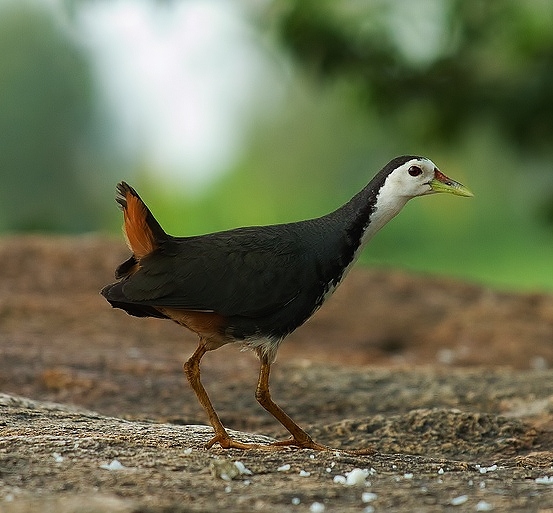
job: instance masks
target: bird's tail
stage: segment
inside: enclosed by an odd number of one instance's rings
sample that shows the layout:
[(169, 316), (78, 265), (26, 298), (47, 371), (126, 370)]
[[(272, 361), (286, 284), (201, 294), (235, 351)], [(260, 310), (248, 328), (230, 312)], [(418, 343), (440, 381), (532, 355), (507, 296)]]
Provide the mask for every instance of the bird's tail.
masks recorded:
[(149, 209), (134, 189), (125, 182), (120, 182), (117, 186), (117, 192), (116, 201), (121, 206), (124, 216), (124, 231), (126, 236), (127, 244), (133, 253), (135, 258), (139, 260), (148, 255), (157, 249), (162, 241), (168, 238), (168, 236), (159, 224)]

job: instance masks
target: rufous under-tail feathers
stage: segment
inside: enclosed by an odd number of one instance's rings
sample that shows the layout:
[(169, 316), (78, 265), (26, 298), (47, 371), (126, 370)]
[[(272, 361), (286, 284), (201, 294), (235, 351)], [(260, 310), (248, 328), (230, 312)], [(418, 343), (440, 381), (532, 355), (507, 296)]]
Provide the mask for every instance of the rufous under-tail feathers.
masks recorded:
[(125, 182), (120, 182), (117, 187), (118, 194), (116, 200), (122, 209), (124, 217), (124, 223), (123, 227), (127, 243), (137, 261), (150, 254), (158, 248), (160, 242), (168, 237), (151, 212), (135, 190)]

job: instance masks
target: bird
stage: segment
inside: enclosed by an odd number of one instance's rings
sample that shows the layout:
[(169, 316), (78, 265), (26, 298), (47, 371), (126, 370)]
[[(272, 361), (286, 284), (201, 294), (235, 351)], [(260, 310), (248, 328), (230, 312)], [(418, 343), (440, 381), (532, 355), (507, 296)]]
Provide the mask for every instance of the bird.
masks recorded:
[[(335, 450), (318, 443), (285, 412), (271, 397), (269, 385), (270, 370), (281, 342), (315, 313), (340, 285), (370, 239), (414, 197), (438, 193), (447, 193), (469, 197), (474, 195), (468, 188), (444, 175), (429, 158), (405, 155), (394, 158), (379, 171), (362, 190), (346, 203), (330, 213), (316, 218), (280, 224), (243, 227), (201, 235), (178, 237), (167, 234), (135, 190), (125, 182), (118, 183), (116, 200), (123, 212), (125, 237), (132, 255), (116, 268), (115, 277), (117, 281), (104, 287), (100, 292), (111, 305), (133, 316), (170, 319), (198, 335), (198, 347), (184, 364), (184, 372), (214, 431), (214, 435), (205, 445), (208, 449), (217, 444), (224, 449), (260, 449), (277, 450), (284, 448)], [(290, 433), (290, 438), (267, 444), (244, 443), (231, 437), (221, 421), (201, 380), (200, 362), (206, 353), (229, 343), (238, 343), (254, 351), (261, 362), (254, 398)]]

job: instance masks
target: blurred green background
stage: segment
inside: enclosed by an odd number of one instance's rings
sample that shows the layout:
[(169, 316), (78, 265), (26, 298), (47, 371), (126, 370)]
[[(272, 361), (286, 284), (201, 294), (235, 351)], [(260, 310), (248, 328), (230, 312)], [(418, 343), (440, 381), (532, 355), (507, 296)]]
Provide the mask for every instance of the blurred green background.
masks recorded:
[(119, 233), (121, 219), (113, 200), (115, 183), (124, 178), (136, 187), (170, 234), (195, 234), (243, 225), (283, 222), (322, 215), (348, 200), (393, 156), (410, 153), (429, 156), (444, 173), (472, 188), (475, 199), (436, 196), (415, 200), (369, 244), (361, 260), (373, 266), (391, 266), (464, 278), (506, 289), (553, 290), (553, 4), (548, 0), (386, 0), (189, 0), (0, 0), (0, 233)]

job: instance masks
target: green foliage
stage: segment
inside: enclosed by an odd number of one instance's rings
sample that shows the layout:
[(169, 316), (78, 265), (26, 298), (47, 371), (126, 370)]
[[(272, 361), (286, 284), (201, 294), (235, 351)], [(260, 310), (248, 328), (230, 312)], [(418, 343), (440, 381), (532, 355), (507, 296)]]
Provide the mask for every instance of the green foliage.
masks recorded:
[(2, 6), (0, 17), (0, 173), (2, 185), (0, 189), (0, 229), (15, 231), (78, 231), (89, 230), (96, 226), (100, 218), (96, 211), (93, 196), (86, 188), (85, 166), (93, 98), (88, 62), (63, 33), (52, 18), (34, 3), (12, 1)]
[[(282, 42), (302, 65), (313, 71), (322, 81), (344, 76), (358, 85), (360, 96), (368, 109), (377, 109), (382, 116), (395, 116), (420, 104), (431, 122), (419, 134), (420, 140), (431, 139), (453, 143), (476, 119), (495, 119), (498, 127), (511, 142), (528, 149), (549, 148), (553, 132), (553, 90), (550, 86), (553, 80), (553, 11), (550, 2), (510, 0), (499, 2), (482, 2), (478, 0), (444, 0), (440, 2), (376, 2), (320, 0), (281, 1), (286, 6), (274, 20)], [(422, 55), (413, 51), (426, 39), (433, 40), (435, 48)], [(429, 23), (425, 23), (427, 17), (433, 16)]]

